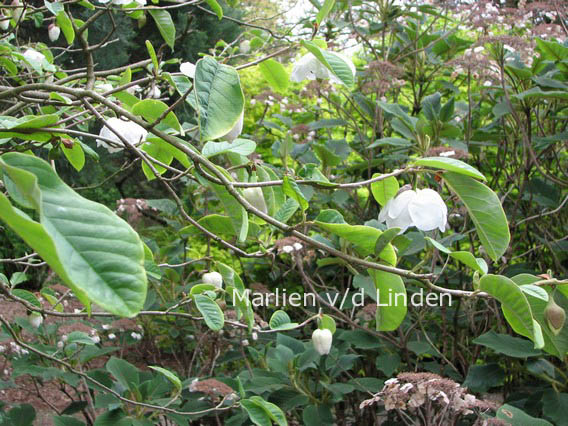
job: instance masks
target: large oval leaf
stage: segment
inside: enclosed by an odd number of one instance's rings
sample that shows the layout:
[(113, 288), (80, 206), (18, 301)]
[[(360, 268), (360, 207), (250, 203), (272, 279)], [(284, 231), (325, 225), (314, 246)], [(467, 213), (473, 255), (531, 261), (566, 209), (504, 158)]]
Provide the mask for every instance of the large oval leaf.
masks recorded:
[(470, 177), (450, 172), (444, 174), (444, 178), (447, 184), (459, 197), (465, 205), (475, 225), (477, 232), (485, 250), (489, 257), (495, 261), (507, 250), (510, 240), (510, 234), (507, 219), (498, 197), (490, 188)]
[(193, 296), (196, 306), (199, 311), (203, 316), (206, 324), (209, 328), (215, 331), (219, 330), (223, 327), (224, 323), (224, 316), (222, 311), (218, 305), (212, 299), (207, 296), (199, 294)]
[(279, 62), (273, 59), (269, 59), (264, 61), (259, 64), (259, 69), (261, 73), (273, 90), (280, 92), (285, 91), (288, 87), (290, 81), (289, 76), (283, 65)]
[(383, 271), (369, 269), (368, 272), (373, 279), (377, 292), (376, 327), (377, 331), (392, 331), (397, 329), (405, 318), (407, 312), (406, 297), (406, 290), (402, 278), (397, 275)]
[(199, 112), (201, 140), (205, 141), (218, 138), (228, 133), (238, 121), (244, 109), (244, 98), (238, 73), (234, 68), (226, 65), (220, 64), (212, 57), (206, 57), (199, 60), (196, 66), (194, 83), (197, 105)]
[(445, 157), (429, 157), (416, 160), (412, 163), (414, 165), (441, 169), (473, 177), (481, 180), (486, 181), (486, 177), (476, 169), (468, 164), (457, 159)]
[(135, 231), (124, 221), (106, 207), (79, 196), (58, 177), (48, 163), (34, 156), (17, 153), (7, 153), (0, 157), (0, 167), (39, 215), (39, 223), (32, 220), (19, 210), (12, 207), (6, 197), (0, 197), (0, 217), (37, 252), (75, 293), (83, 303), (91, 300), (109, 312), (123, 316), (134, 316), (142, 309), (146, 296), (147, 284), (144, 266), (144, 254), (143, 245)]
[(167, 10), (159, 9), (150, 9), (149, 12), (158, 27), (159, 31), (167, 45), (173, 50), (174, 49), (176, 29), (170, 14)]
[(535, 348), (541, 348), (544, 344), (541, 328), (534, 319), (531, 307), (525, 295), (518, 285), (513, 281), (506, 277), (498, 275), (489, 274), (484, 276), (480, 280), (479, 289), (487, 293), (497, 299), (500, 303), (505, 317), (515, 332), (531, 339), (535, 344)]

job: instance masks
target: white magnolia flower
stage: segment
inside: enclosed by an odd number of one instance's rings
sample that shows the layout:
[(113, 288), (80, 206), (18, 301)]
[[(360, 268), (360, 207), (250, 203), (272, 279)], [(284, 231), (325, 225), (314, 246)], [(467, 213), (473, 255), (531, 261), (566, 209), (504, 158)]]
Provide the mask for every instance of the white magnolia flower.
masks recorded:
[(154, 86), (154, 88), (150, 91), (149, 96), (150, 98), (159, 99), (161, 95), (161, 91), (158, 86)]
[(288, 254), (294, 251), (294, 247), (290, 245), (286, 245), (282, 247), (282, 250), (283, 252)]
[(400, 234), (412, 226), (424, 231), (430, 231), (437, 228), (444, 233), (447, 222), (447, 207), (438, 193), (430, 188), (416, 190), (410, 190), (404, 191), (387, 202), (386, 206), (381, 211), (379, 217), (380, 222), (386, 222), (388, 228), (396, 227), (401, 228)]
[[(22, 7), (16, 7), (12, 9), (12, 17), (16, 23), (17, 23), (24, 20), (25, 18), (26, 10)], [(21, 6), (22, 2), (19, 0), (13, 0), (11, 4), (13, 6)]]
[(297, 251), (298, 251), (302, 250), (303, 246), (303, 245), (297, 242), (293, 244), (294, 249)]
[(39, 328), (43, 322), (43, 318), (40, 314), (34, 313), (33, 313), (29, 315), (28, 319), (31, 325), (35, 328)]
[(114, 333), (110, 333), (108, 336), (109, 340), (113, 340), (116, 339), (116, 335)]
[(41, 68), (42, 64), (45, 59), (45, 56), (41, 53), (34, 49), (30, 48), (28, 48), (23, 54), (24, 59), (29, 63), (35, 68)]
[(0, 354), (4, 353), (6, 351), (6, 347), (2, 345), (0, 345)]
[(239, 49), (241, 53), (245, 54), (249, 53), (251, 48), (249, 40), (243, 40), (239, 45)]
[[(147, 131), (137, 124), (128, 120), (124, 120), (114, 117), (107, 120), (108, 125), (118, 132), (129, 142), (134, 145), (137, 145), (146, 139)], [(104, 125), (100, 131), (99, 136), (109, 139), (122, 147), (115, 147), (110, 145), (105, 141), (97, 139), (97, 146), (104, 146), (111, 154), (122, 150), (123, 143), (122, 142), (115, 133), (105, 126)]]
[(239, 119), (230, 131), (223, 136), (220, 138), (229, 142), (233, 142), (241, 133), (243, 128), (244, 118), (244, 109), (239, 118)]
[(212, 285), (218, 288), (222, 288), (223, 286), (223, 279), (222, 275), (218, 272), (213, 271), (215, 272), (211, 272), (203, 274), (202, 279), (203, 283)]
[(58, 341), (57, 343), (57, 347), (59, 350), (63, 349), (63, 348), (65, 345), (66, 344), (62, 341)]
[(193, 63), (187, 62), (182, 62), (180, 66), (180, 72), (186, 76), (192, 79), (195, 77), (195, 73), (196, 67)]
[[(341, 80), (333, 73), (311, 53), (308, 53), (301, 58), (294, 66), (290, 78), (291, 81), (298, 82), (302, 81), (306, 79), (311, 80), (315, 80), (316, 78), (325, 79), (329, 78), (331, 82), (341, 84)], [(329, 54), (337, 56), (348, 65), (354, 77), (356, 71), (353, 62), (348, 58), (343, 55), (336, 52), (328, 52)]]
[(8, 30), (8, 29), (10, 25), (10, 18), (5, 16), (1, 13), (0, 14), (0, 29), (4, 31)]
[(333, 339), (331, 331), (328, 329), (316, 329), (312, 335), (312, 342), (316, 350), (320, 355), (324, 355), (329, 354), (330, 350), (331, 350), (332, 340)]
[(100, 343), (101, 339), (100, 340), (100, 336), (96, 335), (92, 336), (91, 335), (91, 339), (94, 344), (96, 344)]
[(103, 330), (109, 330), (111, 327), (111, 325), (109, 324), (103, 324), (102, 327)]
[(139, 333), (133, 332), (132, 331), (131, 336), (134, 340), (140, 340), (142, 339), (142, 335)]
[(60, 28), (56, 25), (54, 24), (50, 24), (48, 28), (48, 36), (51, 42), (52, 42), (56, 41), (59, 37), (61, 32)]
[(138, 84), (131, 86), (126, 89), (126, 92), (132, 95), (134, 95), (142, 89)]
[(244, 198), (252, 205), (259, 210), (266, 214), (267, 212), (267, 208), (262, 190), (260, 187), (253, 187), (251, 188), (245, 188), (243, 191)]

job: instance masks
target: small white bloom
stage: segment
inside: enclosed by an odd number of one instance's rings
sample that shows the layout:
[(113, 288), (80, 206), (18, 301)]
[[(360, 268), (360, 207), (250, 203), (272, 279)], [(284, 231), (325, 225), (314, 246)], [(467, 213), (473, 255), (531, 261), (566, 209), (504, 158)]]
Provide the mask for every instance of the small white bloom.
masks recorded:
[(66, 342), (68, 340), (68, 336), (64, 334), (64, 335), (61, 336), (61, 341)]
[(116, 339), (116, 335), (114, 333), (110, 333), (108, 336), (109, 340), (113, 340)]
[(43, 322), (43, 318), (40, 314), (34, 313), (33, 313), (29, 315), (28, 319), (31, 325), (35, 328), (39, 328)]
[(491, 81), (485, 81), (483, 85), (485, 86), (483, 87), (488, 87), (492, 85)]
[(241, 53), (246, 54), (248, 54), (249, 53), (251, 48), (249, 40), (243, 40), (239, 45), (239, 49)]
[(57, 343), (57, 347), (59, 350), (63, 349), (63, 348), (65, 344), (63, 341), (58, 341)]
[(0, 354), (4, 353), (6, 351), (6, 347), (2, 345), (0, 345)]
[(294, 250), (293, 246), (287, 245), (286, 245), (282, 247), (282, 251), (289, 254), (290, 253), (294, 251)]
[(111, 327), (111, 325), (107, 324), (103, 324), (102, 327), (103, 330), (109, 330)]
[(258, 333), (256, 332), (252, 332), (251, 336), (254, 342), (255, 341), (258, 339)]
[(152, 98), (156, 99), (160, 98), (161, 94), (161, 90), (156, 86), (154, 86), (154, 88), (150, 90), (149, 97)]
[[(24, 8), (22, 7), (17, 7), (12, 9), (12, 17), (16, 23), (17, 23), (24, 20), (26, 12)], [(13, 0), (11, 4), (13, 6), (21, 6), (22, 4), (23, 3), (19, 0)]]
[(256, 99), (251, 99), (250, 101), (250, 105), (255, 105), (256, 103)]
[(333, 337), (331, 331), (328, 329), (316, 329), (312, 335), (312, 342), (316, 351), (321, 355), (325, 355), (330, 353), (332, 342)]
[(108, 83), (97, 83), (95, 84), (95, 88), (97, 91), (104, 92), (102, 93), (107, 92), (113, 90), (113, 88), (112, 84)]
[(241, 343), (243, 347), (249, 346), (249, 342), (248, 339), (243, 339)]
[[(311, 53), (308, 53), (297, 61), (294, 66), (289, 79), (294, 82), (300, 82), (306, 79), (311, 80), (315, 80), (316, 78), (325, 79), (329, 79), (334, 83), (342, 83), (340, 79), (332, 72)], [(356, 70), (352, 61), (343, 55), (336, 52), (332, 52), (328, 51), (327, 53), (336, 56), (345, 62), (349, 67), (354, 77)]]
[(95, 335), (91, 337), (91, 340), (96, 344), (100, 343), (101, 339), (100, 338), (98, 335)]
[(48, 28), (48, 34), (50, 41), (54, 42), (55, 41), (59, 38), (61, 32), (60, 28), (56, 25), (54, 24), (50, 24)]
[(222, 288), (223, 286), (223, 278), (221, 274), (218, 272), (214, 271), (207, 273), (203, 274), (202, 279), (203, 283), (212, 285), (218, 288)]
[[(107, 120), (108, 125), (118, 132), (130, 143), (134, 145), (137, 145), (145, 139), (147, 135), (147, 131), (136, 123), (130, 121), (112, 117)], [(122, 142), (115, 133), (105, 126), (104, 125), (100, 131), (99, 136), (104, 137), (113, 141), (121, 147), (110, 146), (106, 141), (97, 139), (97, 146), (104, 146), (111, 154), (122, 150), (123, 143)]]
[(452, 150), (452, 151), (441, 152), (439, 155), (441, 157), (450, 157), (454, 155), (455, 155), (455, 151)]
[(0, 13), (0, 29), (4, 31), (8, 30), (8, 29), (10, 25), (10, 18), (5, 16), (4, 15)]
[(131, 336), (134, 340), (140, 340), (142, 339), (142, 335), (138, 333), (134, 332), (133, 333), (132, 331)]
[(45, 59), (45, 56), (41, 53), (34, 49), (30, 48), (28, 48), (23, 54), (24, 59), (28, 62), (33, 66), (41, 67), (41, 65)]
[(74, 309), (74, 314), (78, 314), (82, 312), (82, 310), (77, 308)]
[(473, 49), (474, 54), (475, 53), (480, 53), (484, 51), (484, 47), (482, 46), (478, 46)]
[(132, 95), (133, 95), (141, 90), (141, 87), (137, 84), (132, 86), (131, 86), (126, 89), (126, 92)]
[(182, 62), (180, 66), (180, 72), (186, 76), (192, 79), (195, 77), (195, 73), (196, 67), (193, 63), (187, 62)]
[(379, 222), (386, 222), (388, 228), (396, 227), (401, 228), (400, 234), (412, 226), (424, 231), (430, 231), (437, 228), (444, 233), (447, 222), (447, 207), (438, 193), (430, 189), (426, 188), (427, 189), (411, 190), (404, 191), (387, 202), (385, 206), (381, 211), (379, 217)]
[(252, 205), (257, 209), (261, 211), (266, 214), (267, 212), (267, 208), (263, 193), (261, 187), (253, 187), (249, 188), (245, 188), (243, 191), (244, 198)]
[(297, 242), (293, 244), (293, 248), (297, 251), (298, 251), (302, 250), (303, 246), (303, 245)]
[(241, 133), (243, 128), (244, 120), (244, 109), (238, 120), (230, 131), (224, 135), (220, 138), (229, 142), (233, 142)]

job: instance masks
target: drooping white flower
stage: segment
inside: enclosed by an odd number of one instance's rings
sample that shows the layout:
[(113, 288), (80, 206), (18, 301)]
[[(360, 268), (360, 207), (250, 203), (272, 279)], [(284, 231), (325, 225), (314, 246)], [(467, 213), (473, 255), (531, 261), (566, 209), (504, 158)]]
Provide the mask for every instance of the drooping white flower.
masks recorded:
[(50, 24), (48, 28), (48, 36), (51, 42), (57, 41), (60, 35), (61, 31), (61, 30), (58, 26), (54, 24)]
[(251, 48), (249, 40), (242, 40), (239, 45), (239, 49), (241, 53), (245, 54), (249, 53)]
[[(130, 143), (134, 145), (137, 145), (143, 141), (146, 137), (148, 132), (143, 128), (134, 122), (113, 117), (107, 120), (108, 125), (110, 126), (119, 133)], [(123, 148), (123, 144), (122, 142), (115, 133), (105, 126), (104, 125), (100, 131), (99, 136), (104, 137), (113, 141), (121, 147), (115, 147), (110, 145), (105, 141), (97, 139), (97, 146), (103, 146), (111, 153), (120, 152)]]
[(303, 246), (303, 245), (297, 242), (293, 244), (294, 249), (297, 251), (298, 251), (302, 250)]
[(34, 49), (30, 48), (29, 48), (24, 51), (23, 56), (25, 60), (35, 68), (41, 68), (42, 66), (43, 61), (45, 60), (45, 56), (41, 53)]
[[(315, 80), (316, 78), (325, 79), (329, 78), (331, 82), (341, 84), (341, 80), (311, 53), (308, 53), (298, 60), (298, 61), (294, 66), (290, 78), (291, 81), (298, 82), (302, 81), (306, 79), (311, 80)], [(353, 62), (348, 58), (343, 55), (336, 52), (328, 52), (327, 53), (338, 57), (348, 65), (354, 77), (356, 71)]]
[(212, 285), (218, 288), (222, 288), (223, 286), (223, 278), (221, 274), (218, 272), (214, 271), (207, 273), (203, 274), (202, 279), (203, 283)]
[(290, 245), (286, 245), (282, 247), (282, 250), (283, 252), (288, 254), (294, 251), (294, 247)]
[(0, 29), (4, 31), (8, 30), (8, 29), (10, 25), (10, 18), (5, 16), (1, 13), (0, 14)]
[(244, 198), (252, 205), (259, 210), (266, 214), (268, 210), (266, 204), (262, 190), (260, 187), (253, 187), (251, 188), (245, 188), (243, 191)]
[[(12, 9), (11, 14), (12, 12), (12, 17), (16, 23), (16, 24), (21, 21), (25, 19), (26, 10), (22, 7), (16, 7)], [(11, 4), (11, 6), (21, 6), (22, 4), (23, 3), (19, 0), (13, 0)]]
[(113, 340), (116, 339), (116, 335), (114, 333), (110, 333), (108, 336), (109, 340)]
[(131, 86), (126, 89), (126, 92), (130, 94), (134, 95), (142, 89), (138, 84)]
[(43, 318), (40, 314), (34, 313), (33, 313), (29, 315), (28, 319), (31, 325), (35, 328), (39, 328), (43, 322)]
[(316, 351), (321, 355), (325, 355), (330, 353), (333, 337), (331, 331), (328, 329), (316, 329), (312, 335), (312, 342)]
[(235, 139), (239, 137), (242, 131), (244, 122), (244, 109), (239, 118), (239, 119), (235, 124), (231, 130), (220, 138), (220, 139), (225, 140), (229, 142), (233, 142)]
[(149, 97), (152, 98), (156, 99), (160, 98), (161, 94), (161, 90), (156, 86), (154, 86), (154, 88), (150, 90)]
[(404, 232), (410, 227), (414, 226), (420, 230), (426, 231), (430, 231), (437, 228), (444, 233), (447, 222), (447, 207), (438, 193), (430, 188), (416, 190), (410, 190), (404, 191), (387, 202), (385, 206), (381, 211), (379, 217), (379, 222), (386, 222), (388, 228), (396, 227), (401, 228), (400, 234)]
[(196, 67), (193, 63), (187, 62), (182, 62), (180, 66), (180, 72), (186, 76), (192, 79), (195, 77), (195, 73)]

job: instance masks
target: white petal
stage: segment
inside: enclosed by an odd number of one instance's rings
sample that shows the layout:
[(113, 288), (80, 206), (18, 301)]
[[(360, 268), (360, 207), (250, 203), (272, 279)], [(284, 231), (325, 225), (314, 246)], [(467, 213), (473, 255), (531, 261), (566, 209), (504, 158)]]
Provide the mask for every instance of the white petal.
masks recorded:
[[(121, 134), (130, 144), (137, 145), (146, 139), (147, 131), (136, 123), (114, 117), (107, 120), (108, 125)], [(123, 145), (122, 142), (115, 133), (105, 126), (100, 131), (99, 135), (113, 141), (118, 145)], [(105, 141), (97, 139), (97, 145), (105, 147), (110, 153), (114, 153), (124, 149), (121, 147), (112, 147)]]
[(296, 62), (290, 75), (290, 80), (294, 82), (300, 82), (306, 79), (315, 80), (316, 76), (316, 71), (320, 63), (314, 55), (310, 53), (308, 53), (301, 58)]
[(180, 72), (188, 77), (192, 79), (195, 77), (195, 72), (196, 66), (193, 64), (189, 62), (185, 62), (180, 65)]
[(408, 209), (404, 209), (396, 218), (392, 218), (387, 215), (386, 223), (388, 228), (396, 228), (394, 227), (400, 228), (399, 234), (403, 233), (410, 227), (414, 225), (411, 217), (408, 211)]
[(416, 198), (417, 194), (414, 190), (408, 190), (402, 192), (398, 195), (392, 199), (392, 203), (388, 211), (388, 217), (394, 219), (399, 216), (403, 214), (407, 209), (409, 204), (412, 200)]
[(241, 133), (243, 128), (244, 116), (244, 109), (239, 119), (235, 125), (233, 127), (228, 133), (220, 138), (229, 142), (233, 142)]
[(438, 228), (443, 232), (445, 229), (447, 218), (447, 207), (440, 196), (436, 191), (426, 188), (428, 189), (417, 190), (417, 196), (412, 200), (408, 206), (408, 210), (415, 226), (419, 229), (425, 231), (429, 231)]

